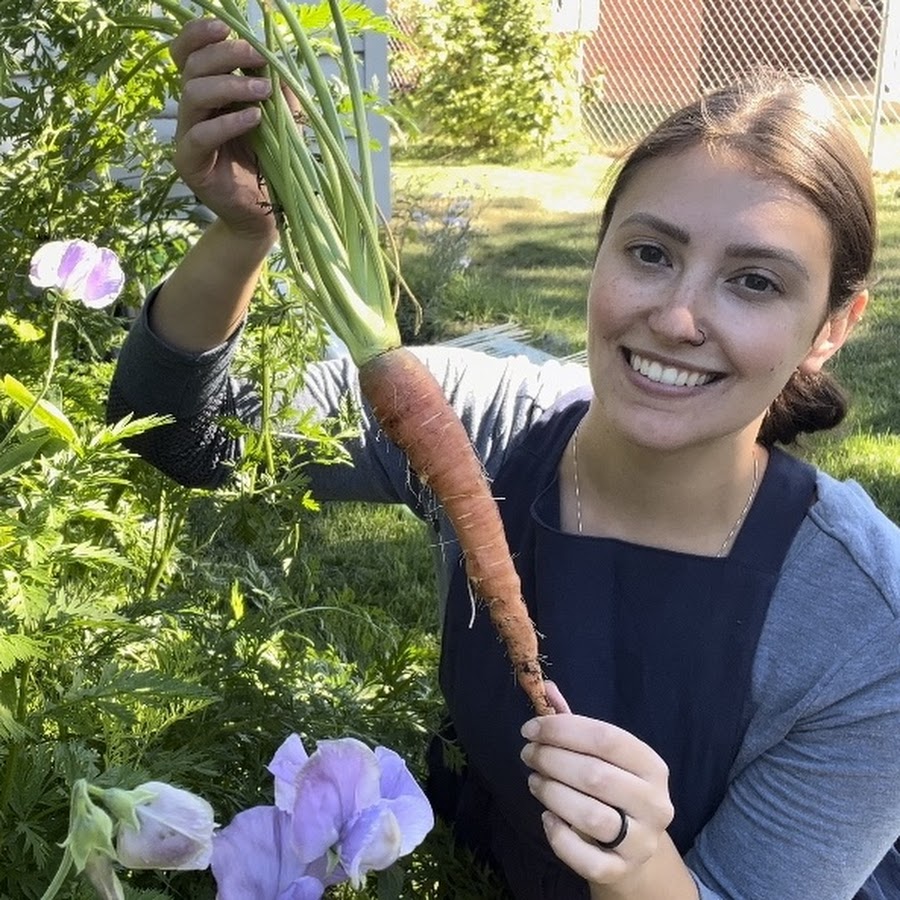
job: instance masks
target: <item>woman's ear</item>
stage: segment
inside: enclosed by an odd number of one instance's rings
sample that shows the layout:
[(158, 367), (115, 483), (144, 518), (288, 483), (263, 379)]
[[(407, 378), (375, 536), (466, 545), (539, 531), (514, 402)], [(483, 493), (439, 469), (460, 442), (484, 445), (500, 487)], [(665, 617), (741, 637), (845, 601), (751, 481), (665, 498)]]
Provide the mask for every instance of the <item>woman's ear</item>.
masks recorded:
[(844, 344), (862, 317), (868, 303), (869, 295), (867, 289), (856, 295), (851, 302), (828, 318), (817, 335), (808, 354), (797, 369), (803, 374), (814, 374), (820, 371), (822, 367)]

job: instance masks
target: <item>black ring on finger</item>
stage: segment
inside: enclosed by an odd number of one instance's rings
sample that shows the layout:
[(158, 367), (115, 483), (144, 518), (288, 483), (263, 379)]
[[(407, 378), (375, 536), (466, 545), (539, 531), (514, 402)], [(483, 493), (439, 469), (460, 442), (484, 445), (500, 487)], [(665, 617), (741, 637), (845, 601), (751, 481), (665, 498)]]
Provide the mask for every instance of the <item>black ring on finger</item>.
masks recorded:
[(595, 839), (595, 843), (603, 850), (612, 850), (618, 847), (625, 839), (628, 833), (629, 821), (627, 816), (621, 808), (615, 807), (611, 807), (620, 815), (620, 826), (618, 834), (612, 840), (607, 842)]

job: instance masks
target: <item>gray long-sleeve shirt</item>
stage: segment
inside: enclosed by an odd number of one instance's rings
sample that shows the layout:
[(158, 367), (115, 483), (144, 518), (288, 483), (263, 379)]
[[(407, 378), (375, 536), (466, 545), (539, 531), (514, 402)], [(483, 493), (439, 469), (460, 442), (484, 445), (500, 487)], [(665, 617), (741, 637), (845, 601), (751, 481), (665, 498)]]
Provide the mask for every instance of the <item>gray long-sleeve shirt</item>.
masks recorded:
[[(817, 497), (791, 545), (762, 630), (752, 673), (750, 722), (730, 774), (726, 797), (686, 858), (704, 900), (849, 900), (900, 834), (900, 530), (878, 511), (860, 486), (818, 473)], [(223, 413), (252, 418), (256, 407), (252, 392), (230, 379), (229, 366), (235, 340), (202, 355), (184, 355), (153, 336), (142, 316), (124, 345), (110, 392), (110, 415), (170, 413), (179, 424), (147, 436), (140, 449), (150, 460), (184, 483), (214, 485), (226, 477), (228, 461), (241, 451), (238, 443), (216, 425)], [(586, 373), (578, 366), (550, 363), (538, 367), (522, 358), (497, 360), (467, 351), (430, 347), (419, 351), (444, 388), (467, 428), (489, 476), (497, 472), (513, 439), (563, 393), (586, 382)], [(452, 529), (411, 478), (403, 455), (382, 438), (363, 405), (361, 438), (349, 444), (354, 466), (311, 466), (312, 490), (321, 499), (351, 499), (407, 503), (442, 532), (439, 544), (453, 540)], [(299, 404), (332, 415), (348, 391), (358, 396), (354, 368), (346, 358), (311, 366)]]

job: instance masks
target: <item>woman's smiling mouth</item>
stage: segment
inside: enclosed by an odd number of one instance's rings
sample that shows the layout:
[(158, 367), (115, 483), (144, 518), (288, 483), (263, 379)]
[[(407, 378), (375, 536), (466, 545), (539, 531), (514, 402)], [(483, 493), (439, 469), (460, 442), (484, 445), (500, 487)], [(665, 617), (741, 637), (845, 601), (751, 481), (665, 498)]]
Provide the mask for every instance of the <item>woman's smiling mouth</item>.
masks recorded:
[(652, 382), (671, 386), (686, 387), (702, 386), (718, 378), (716, 373), (697, 371), (664, 364), (656, 360), (652, 360), (633, 351), (625, 349), (626, 359), (631, 368)]

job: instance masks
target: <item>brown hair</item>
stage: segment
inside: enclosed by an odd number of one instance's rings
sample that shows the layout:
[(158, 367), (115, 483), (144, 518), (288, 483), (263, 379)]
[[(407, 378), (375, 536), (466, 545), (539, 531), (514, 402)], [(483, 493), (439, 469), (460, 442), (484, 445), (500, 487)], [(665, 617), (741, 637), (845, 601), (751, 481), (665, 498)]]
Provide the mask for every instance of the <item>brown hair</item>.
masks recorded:
[[(675, 155), (700, 144), (736, 152), (760, 174), (784, 181), (807, 197), (830, 225), (832, 241), (831, 278), (828, 306), (829, 315), (842, 309), (867, 286), (876, 246), (876, 207), (871, 169), (861, 147), (824, 92), (814, 84), (779, 73), (764, 72), (718, 90), (669, 116), (634, 148), (617, 171), (602, 214), (599, 241), (604, 239), (618, 199), (646, 160)], [(841, 422), (847, 413), (847, 399), (832, 375), (822, 372), (810, 377), (796, 371), (767, 411), (758, 438), (765, 445), (793, 443), (799, 434), (832, 428)]]

